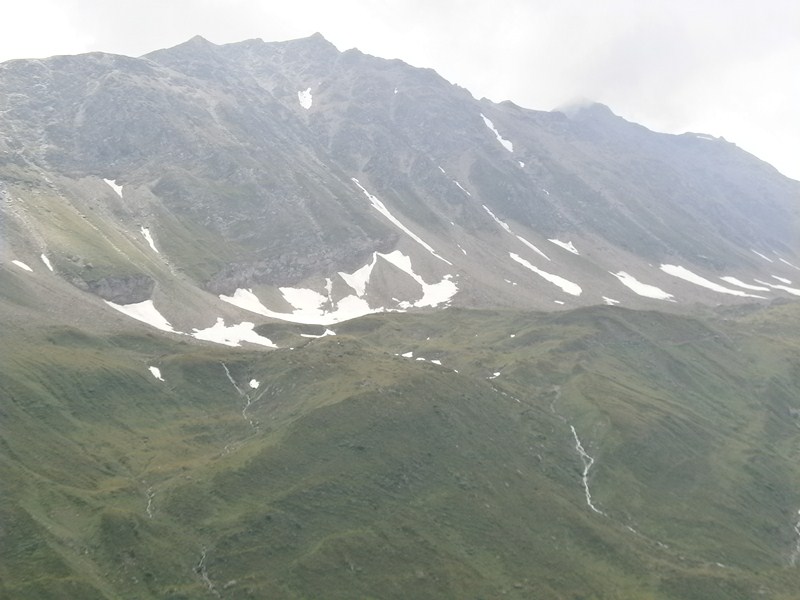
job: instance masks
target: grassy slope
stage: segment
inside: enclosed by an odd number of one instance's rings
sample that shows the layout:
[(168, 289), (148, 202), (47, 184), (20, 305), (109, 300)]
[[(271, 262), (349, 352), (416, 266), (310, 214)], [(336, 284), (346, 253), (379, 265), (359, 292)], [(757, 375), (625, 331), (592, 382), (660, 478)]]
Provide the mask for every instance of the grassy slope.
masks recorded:
[[(4, 355), (0, 365), (2, 409), (2, 593), (13, 598), (315, 597), (338, 598), (512, 597), (527, 598), (791, 598), (800, 578), (788, 562), (794, 542), (792, 522), (800, 503), (796, 407), (800, 317), (796, 304), (701, 321), (654, 313), (598, 308), (553, 314), (448, 311), (427, 315), (374, 315), (339, 326), (337, 337), (314, 340), (292, 351), (260, 352), (203, 347), (155, 335), (88, 336), (66, 327), (4, 331)], [(587, 508), (571, 424), (596, 462), (588, 479), (600, 516)], [(242, 417), (246, 400), (227, 380), (222, 361), (253, 402)], [(395, 356), (410, 350), (444, 366)], [(159, 365), (166, 382), (157, 382), (146, 370)], [(262, 383), (255, 391), (245, 385), (253, 376)]]

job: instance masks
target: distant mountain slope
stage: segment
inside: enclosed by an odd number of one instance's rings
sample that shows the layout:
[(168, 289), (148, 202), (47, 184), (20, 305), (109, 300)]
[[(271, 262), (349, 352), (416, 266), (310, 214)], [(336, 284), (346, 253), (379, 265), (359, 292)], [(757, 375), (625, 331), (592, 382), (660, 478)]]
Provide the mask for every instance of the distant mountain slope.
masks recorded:
[[(45, 254), (57, 275), (108, 300), (127, 305), (153, 298), (168, 320), (180, 319), (186, 306), (204, 299), (195, 321), (224, 313), (221, 302), (199, 290), (229, 297), (251, 290), (267, 315), (313, 312), (321, 323), (382, 309), (403, 309), (421, 302), (427, 286), (450, 280), (454, 290), (437, 298), (436, 306), (555, 308), (613, 302), (651, 308), (670, 298), (682, 305), (798, 295), (798, 208), (800, 185), (729, 143), (698, 134), (664, 135), (625, 121), (598, 104), (548, 114), (477, 99), (428, 70), (336, 48), (318, 36), (276, 44), (253, 40), (219, 47), (201, 38), (136, 59), (98, 53), (1, 64), (0, 76), (0, 192), (3, 196), (4, 269), (15, 259), (29, 265)], [(402, 252), (406, 268), (387, 269), (360, 294), (339, 273), (351, 274), (391, 252)], [(288, 298), (300, 295), (279, 288), (309, 289), (325, 298), (299, 306)]]

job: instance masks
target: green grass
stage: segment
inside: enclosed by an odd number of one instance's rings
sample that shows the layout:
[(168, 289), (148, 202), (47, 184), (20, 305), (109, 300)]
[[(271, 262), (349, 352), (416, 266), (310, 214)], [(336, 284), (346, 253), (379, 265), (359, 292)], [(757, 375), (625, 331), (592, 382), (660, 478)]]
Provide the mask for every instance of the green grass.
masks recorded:
[[(452, 310), (434, 313), (372, 315), (337, 327), (339, 335), (305, 342), (294, 350), (258, 351), (201, 346), (155, 335), (94, 336), (62, 325), (20, 334), (0, 365), (2, 518), (5, 535), (0, 577), (7, 597), (189, 598), (213, 596), (197, 567), (205, 549), (204, 574), (223, 598), (637, 598), (793, 598), (800, 576), (787, 562), (794, 543), (792, 520), (800, 506), (799, 419), (789, 416), (800, 394), (797, 304), (699, 320), (603, 307), (556, 314)], [(581, 482), (582, 465), (568, 425), (573, 425), (596, 462), (588, 478), (593, 498), (606, 516), (588, 510)], [(253, 401), (243, 419), (245, 401), (226, 378), (222, 362)], [(396, 356), (411, 349), (416, 357), (442, 360), (442, 367)], [(273, 327), (288, 341), (297, 337), (297, 327)], [(157, 364), (167, 382), (157, 382), (146, 369)], [(257, 391), (245, 387), (252, 377), (262, 382)]]

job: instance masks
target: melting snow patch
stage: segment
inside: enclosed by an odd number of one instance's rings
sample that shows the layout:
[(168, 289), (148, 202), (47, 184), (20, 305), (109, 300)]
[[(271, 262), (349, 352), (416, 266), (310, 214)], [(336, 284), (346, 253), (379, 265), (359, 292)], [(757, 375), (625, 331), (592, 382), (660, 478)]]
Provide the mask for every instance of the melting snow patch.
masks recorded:
[(774, 278), (782, 283), (787, 284), (787, 285), (792, 283), (792, 281), (788, 279), (774, 275), (770, 275)]
[(117, 195), (118, 195), (121, 199), (123, 195), (122, 192), (122, 186), (116, 184), (115, 180), (103, 179), (104, 182), (112, 188)]
[(53, 267), (50, 261), (46, 255), (47, 254), (41, 253), (40, 257), (42, 261), (48, 269), (52, 272), (54, 271)]
[(561, 241), (557, 239), (547, 239), (552, 243), (559, 246), (568, 251), (574, 254), (579, 255), (579, 253), (571, 241), (565, 242)]
[(519, 163), (520, 168), (524, 168), (525, 167), (525, 163), (522, 161), (518, 161), (518, 165)]
[(171, 325), (158, 311), (155, 307), (152, 300), (148, 300), (138, 303), (124, 305), (120, 305), (106, 300), (105, 302), (114, 309), (130, 317), (145, 323), (160, 330), (170, 332), (176, 333)]
[(259, 381), (255, 379), (251, 379), (249, 382), (249, 385), (251, 389), (256, 389), (260, 386), (260, 382)]
[(443, 365), (442, 364), (440, 360), (438, 359), (431, 359), (430, 362), (439, 366)]
[(214, 326), (202, 330), (194, 329), (191, 335), (197, 339), (213, 342), (229, 346), (240, 346), (242, 341), (269, 347), (275, 348), (276, 346), (271, 340), (258, 334), (254, 330), (254, 324), (250, 322), (244, 322), (230, 326), (226, 326), (223, 318), (218, 318)]
[(666, 292), (655, 286), (643, 283), (639, 281), (631, 275), (623, 271), (616, 273), (610, 273), (616, 277), (621, 283), (630, 289), (635, 293), (641, 296), (656, 299), (673, 301), (673, 295)]
[(370, 278), (371, 273), (377, 259), (377, 253), (373, 253), (372, 261), (350, 274), (339, 272), (338, 273), (347, 284), (349, 286), (355, 291), (358, 297), (362, 297), (366, 290), (366, 285)]
[(462, 252), (466, 257), (467, 253), (466, 250), (458, 244), (457, 243), (458, 248), (462, 251)]
[(513, 143), (503, 138), (494, 126), (493, 122), (481, 113), (480, 115), (483, 120), (485, 124), (495, 135), (498, 141), (502, 144), (504, 148), (510, 152), (513, 152)]
[(415, 241), (423, 247), (434, 256), (452, 267), (452, 263), (437, 254), (433, 248), (411, 231), (396, 218), (390, 212), (382, 202), (376, 197), (371, 194), (360, 184), (359, 180), (355, 178), (351, 178), (354, 183), (358, 186), (371, 202), (372, 206), (382, 214), (397, 227), (411, 237)]
[(428, 284), (417, 274), (413, 270), (410, 258), (396, 250), (388, 254), (378, 254), (383, 258), (409, 275), (422, 286), (423, 293), (423, 297), (412, 305), (415, 307), (435, 307), (448, 301), (455, 295), (458, 290), (457, 286), (452, 280), (452, 275), (448, 274), (444, 276), (442, 280), (434, 284)]
[(149, 366), (148, 369), (151, 373), (153, 377), (160, 381), (165, 381), (162, 377), (161, 373), (159, 368), (154, 366)]
[(310, 109), (312, 105), (313, 99), (310, 87), (305, 90), (297, 92), (298, 100), (302, 108), (306, 110)]
[(577, 284), (557, 275), (548, 273), (539, 269), (526, 260), (514, 253), (509, 253), (510, 257), (515, 261), (538, 275), (546, 280), (562, 289), (566, 293), (576, 296), (580, 296), (582, 292), (582, 288)]
[(619, 301), (609, 297), (603, 296), (602, 297), (602, 298), (607, 305), (615, 305), (620, 303)]
[(142, 234), (154, 252), (159, 253), (159, 252), (154, 243), (154, 241), (149, 230), (149, 228), (142, 226), (140, 230)]
[(17, 260), (12, 260), (12, 264), (13, 264), (18, 267), (29, 272), (30, 272), (34, 271), (28, 265), (21, 261)]
[(762, 299), (765, 297), (746, 293), (740, 290), (736, 290), (722, 286), (702, 277), (679, 265), (671, 265), (663, 264), (659, 267), (663, 272), (697, 285), (701, 286), (716, 292), (742, 297), (758, 298)]
[(554, 303), (561, 305), (563, 305), (565, 304), (564, 301), (556, 300), (554, 300)]
[(768, 287), (761, 286), (757, 286), (745, 283), (738, 279), (734, 277), (730, 276), (721, 277), (722, 280), (733, 285), (746, 289), (756, 291), (769, 291)]
[(407, 358), (412, 358), (413, 356), (413, 351), (408, 351), (408, 352), (401, 354), (402, 357)]

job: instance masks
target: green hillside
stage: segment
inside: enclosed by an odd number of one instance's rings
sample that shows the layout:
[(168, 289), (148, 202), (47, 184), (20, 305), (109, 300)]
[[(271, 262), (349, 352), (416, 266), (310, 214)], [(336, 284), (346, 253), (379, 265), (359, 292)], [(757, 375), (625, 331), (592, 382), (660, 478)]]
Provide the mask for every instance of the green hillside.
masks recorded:
[[(10, 598), (636, 598), (669, 599), (794, 598), (799, 585), (795, 524), (800, 503), (800, 314), (797, 303), (756, 309), (740, 308), (700, 319), (603, 307), (554, 314), (452, 310), (431, 314), (374, 315), (339, 325), (336, 337), (301, 338), (295, 326), (285, 326), (281, 351), (211, 348), (191, 341), (130, 332), (97, 337), (63, 326), (5, 329), (0, 375), (2, 405), (0, 595)], [(586, 463), (575, 440), (594, 461), (582, 481)], [(148, 372), (149, 365), (159, 367), (163, 383)]]

